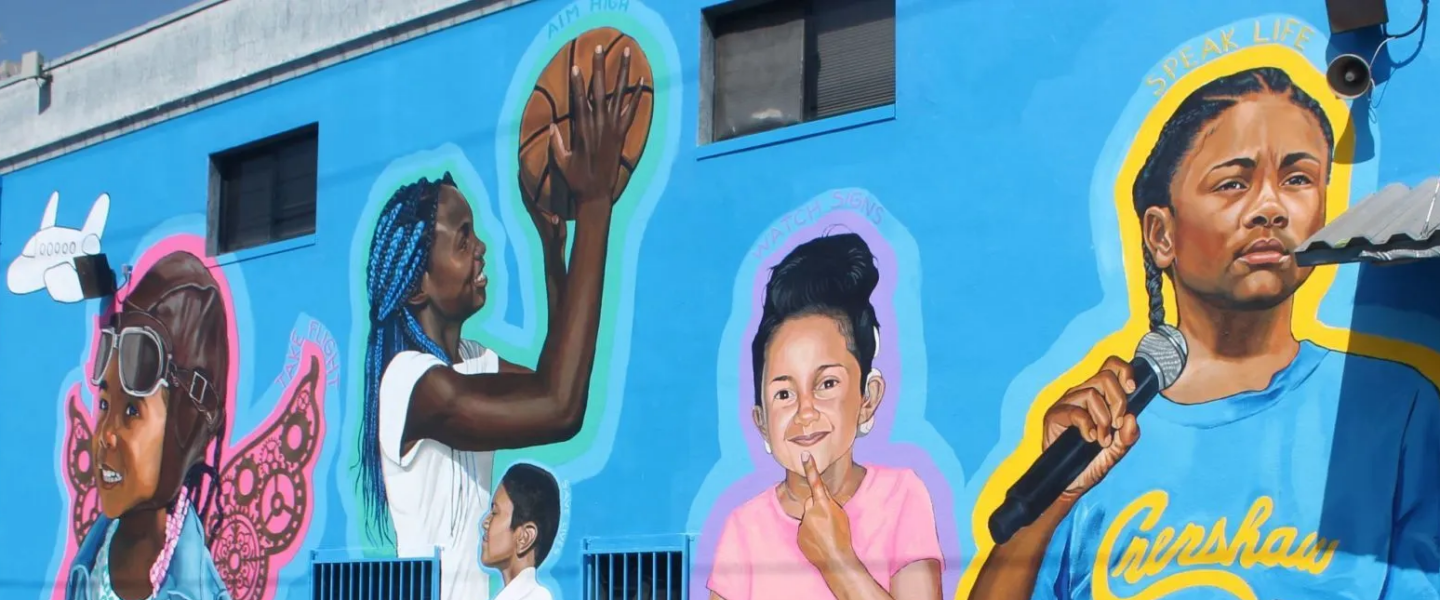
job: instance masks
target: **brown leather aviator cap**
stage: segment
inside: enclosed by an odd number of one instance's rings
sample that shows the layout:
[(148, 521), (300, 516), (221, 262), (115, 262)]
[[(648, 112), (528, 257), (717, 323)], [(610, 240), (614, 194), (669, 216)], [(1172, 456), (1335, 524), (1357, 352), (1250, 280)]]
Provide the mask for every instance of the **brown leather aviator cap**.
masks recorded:
[(167, 382), (167, 419), (161, 466), (155, 497), (139, 506), (150, 508), (168, 506), (178, 498), (186, 476), (195, 465), (203, 460), (206, 448), (225, 425), (230, 355), (228, 326), (223, 299), (213, 275), (198, 258), (187, 252), (174, 252), (158, 260), (134, 286), (124, 301), (119, 317), (120, 326), (150, 326), (163, 343), (161, 360), (167, 362), (163, 375)]

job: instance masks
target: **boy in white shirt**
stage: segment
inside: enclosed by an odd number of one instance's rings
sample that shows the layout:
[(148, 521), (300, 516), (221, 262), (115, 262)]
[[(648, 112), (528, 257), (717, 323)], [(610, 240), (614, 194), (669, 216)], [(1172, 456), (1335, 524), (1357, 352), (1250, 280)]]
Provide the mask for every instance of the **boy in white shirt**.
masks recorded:
[(530, 464), (519, 463), (512, 466), (503, 477), (492, 500), (490, 513), (485, 520), (481, 561), (486, 567), (500, 571), (505, 586), (495, 600), (551, 600), (551, 593), (538, 582), (536, 570), (547, 558), (555, 540), (561, 515), (560, 491), (555, 478), (545, 470)]

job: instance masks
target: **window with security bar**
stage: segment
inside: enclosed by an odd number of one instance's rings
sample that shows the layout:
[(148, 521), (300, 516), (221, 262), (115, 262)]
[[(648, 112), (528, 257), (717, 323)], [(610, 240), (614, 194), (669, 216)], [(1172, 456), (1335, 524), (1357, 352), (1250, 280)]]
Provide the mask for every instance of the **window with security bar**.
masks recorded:
[(690, 540), (688, 536), (656, 536), (643, 539), (617, 540), (586, 540), (584, 555), (584, 600), (683, 600), (688, 598), (688, 559)]
[(719, 141), (862, 110), (894, 104), (896, 96), (896, 45), (895, 0), (734, 0), (705, 9), (702, 69), (709, 96), (702, 99), (702, 112), (708, 112), (710, 128), (702, 133), (702, 142)]
[(311, 600), (440, 600), (439, 557), (404, 558), (349, 559), (340, 552), (316, 551), (312, 554), (311, 579)]
[(212, 155), (208, 245), (212, 255), (234, 252), (316, 233), (318, 181), (318, 124), (311, 124)]

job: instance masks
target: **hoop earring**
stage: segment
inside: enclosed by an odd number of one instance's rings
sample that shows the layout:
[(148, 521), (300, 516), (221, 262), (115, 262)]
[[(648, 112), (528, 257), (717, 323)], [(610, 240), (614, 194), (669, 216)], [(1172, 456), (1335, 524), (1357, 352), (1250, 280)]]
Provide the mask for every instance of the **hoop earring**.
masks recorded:
[(764, 449), (766, 454), (772, 454), (772, 449), (770, 444), (768, 440), (764, 440), (763, 443)]

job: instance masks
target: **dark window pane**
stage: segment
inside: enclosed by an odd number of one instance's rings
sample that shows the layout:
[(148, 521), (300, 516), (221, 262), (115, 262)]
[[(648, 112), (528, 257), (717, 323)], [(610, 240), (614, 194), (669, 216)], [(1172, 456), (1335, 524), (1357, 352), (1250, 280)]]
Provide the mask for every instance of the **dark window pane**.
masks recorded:
[(220, 178), (219, 227), (217, 238), (220, 252), (229, 252), (314, 233), (316, 228), (317, 161), (318, 138), (312, 130), (303, 134), (288, 136), (226, 156), (214, 158)]
[(315, 162), (317, 142), (314, 138), (303, 138), (294, 141), (292, 144), (279, 148), (276, 157), (278, 164), (280, 179), (286, 179), (304, 175), (314, 175), (316, 168)]
[(814, 95), (810, 105), (813, 118), (822, 118), (894, 103), (895, 97), (895, 0), (822, 0), (815, 3), (811, 18), (814, 49), (807, 72), (813, 79), (810, 88)]
[(714, 139), (721, 140), (801, 122), (804, 117), (804, 6), (798, 2), (776, 2), (759, 8), (718, 18), (711, 24), (714, 37)]

